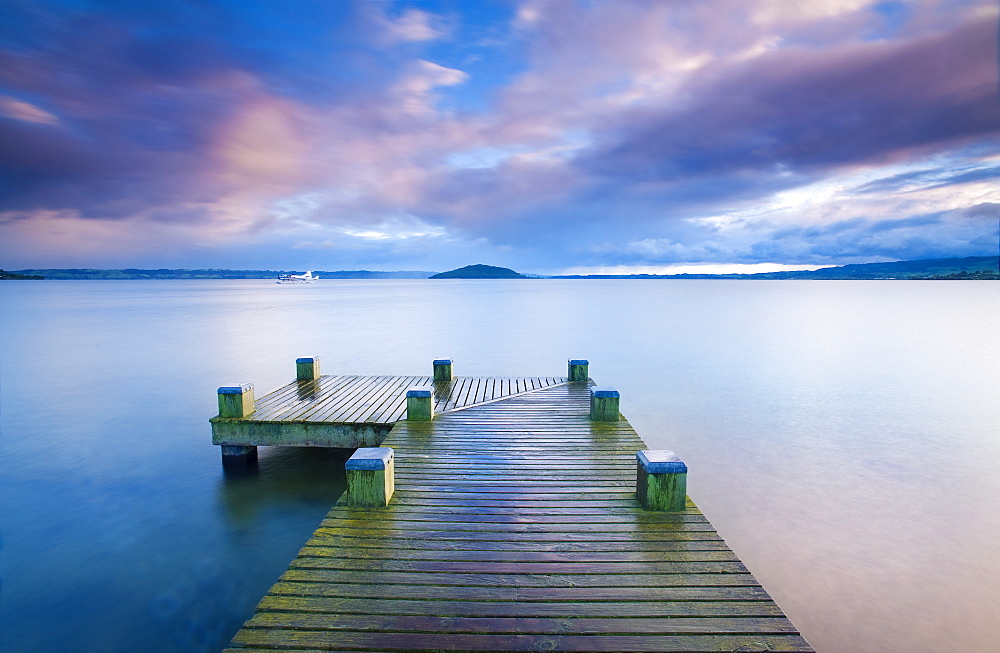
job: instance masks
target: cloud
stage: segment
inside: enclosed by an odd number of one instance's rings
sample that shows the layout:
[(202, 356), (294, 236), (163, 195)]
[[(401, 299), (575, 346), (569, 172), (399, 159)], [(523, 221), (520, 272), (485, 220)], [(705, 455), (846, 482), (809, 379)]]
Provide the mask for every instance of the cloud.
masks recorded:
[(609, 243), (593, 246), (591, 252), (601, 261), (623, 261), (631, 265), (662, 265), (695, 261), (708, 262), (755, 264), (781, 262), (792, 262), (802, 265), (836, 265), (857, 262), (995, 254), (1000, 233), (1000, 204), (985, 203), (971, 207), (901, 219), (852, 218), (827, 224), (786, 226), (764, 223), (742, 223), (728, 225), (729, 233), (703, 226), (701, 234), (680, 239), (652, 238), (620, 243)]
[(308, 135), (294, 103), (261, 94), (257, 97), (248, 98), (234, 110), (220, 128), (214, 147), (216, 157), (221, 164), (218, 175), (226, 184), (238, 188), (252, 188), (259, 191), (263, 185), (280, 191), (296, 187), (305, 172), (304, 168), (307, 164)]
[(29, 103), (10, 97), (4, 96), (0, 96), (0, 115), (26, 122), (52, 125), (56, 125), (60, 122), (57, 116)]
[(293, 249), (337, 251), (366, 251), (377, 250), (383, 253), (403, 254), (431, 249), (450, 239), (448, 232), (442, 227), (426, 223), (415, 216), (405, 214), (390, 217), (377, 224), (339, 224), (325, 228), (317, 239), (299, 241), (294, 244)]
[(757, 243), (753, 249), (753, 256), (768, 258), (777, 255), (787, 256), (795, 250), (799, 258), (809, 258), (816, 261), (861, 261), (879, 258), (886, 260), (940, 258), (969, 255), (970, 251), (983, 255), (995, 254), (1000, 232), (1000, 205), (991, 203), (934, 214), (920, 215), (902, 219), (857, 219), (820, 227), (803, 227), (777, 230), (770, 240)]
[(616, 114), (603, 129), (604, 141), (580, 163), (598, 175), (656, 180), (740, 171), (779, 174), (787, 169), (809, 173), (840, 166), (885, 164), (931, 148), (967, 143), (977, 138), (995, 137), (1000, 126), (1000, 105), (996, 100), (996, 63), (982, 55), (993, 50), (996, 37), (993, 21), (979, 20), (947, 34), (901, 43), (856, 44), (830, 51), (775, 51), (746, 62), (706, 73), (686, 102), (642, 107)]
[(435, 88), (459, 85), (469, 77), (464, 71), (448, 68), (423, 59), (411, 63), (406, 74), (401, 77), (391, 89), (397, 107), (407, 114), (418, 117), (422, 116), (433, 117), (436, 113), (435, 109), (436, 97), (433, 92)]
[(948, 169), (932, 168), (906, 172), (875, 180), (865, 184), (854, 191), (859, 194), (877, 194), (891, 192), (905, 192), (922, 188), (945, 186), (980, 181), (994, 181), (1000, 178), (1000, 166), (993, 165), (983, 167), (977, 166), (964, 166), (957, 169)]
[(403, 7), (398, 12), (395, 3), (361, 3), (361, 16), (373, 29), (373, 36), (378, 43), (384, 46), (391, 46), (410, 43), (424, 43), (449, 37), (451, 33), (450, 21), (445, 16), (413, 7)]
[(18, 38), (0, 42), (0, 227), (23, 246), (7, 250), (28, 268), (32, 256), (43, 256), (45, 231), (76, 235), (93, 258), (104, 241), (109, 261), (124, 247), (150, 255), (141, 243), (156, 238), (168, 251), (212, 264), (208, 258), (328, 256), (436, 258), (490, 252), (507, 260), (556, 266), (714, 262), (827, 262), (837, 254), (858, 259), (933, 250), (980, 252), (993, 227), (971, 215), (1000, 201), (992, 186), (1000, 165), (992, 153), (1000, 143), (1000, 104), (996, 99), (996, 10), (986, 2), (914, 1), (904, 5), (847, 0), (670, 3), (646, 0), (527, 2), (498, 6), (449, 5), (448, 14), (404, 3), (193, 4), (168, 1), (159, 6), (19, 5), (11, 10), (7, 30)]

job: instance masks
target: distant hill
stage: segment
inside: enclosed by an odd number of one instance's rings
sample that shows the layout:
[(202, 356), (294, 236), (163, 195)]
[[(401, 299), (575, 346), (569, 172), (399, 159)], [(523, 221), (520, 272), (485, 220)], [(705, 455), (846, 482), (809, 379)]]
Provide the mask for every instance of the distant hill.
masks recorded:
[[(276, 279), (279, 274), (301, 274), (304, 270), (293, 271), (277, 270), (171, 269), (32, 269), (17, 271), (21, 274), (43, 276), (48, 279), (65, 280), (96, 280), (179, 279)], [(314, 270), (313, 274), (323, 279), (426, 279), (434, 273), (427, 271), (395, 271), (385, 272), (361, 270), (357, 271), (319, 271)]]
[(1000, 256), (987, 257), (972, 257), (918, 260), (863, 264), (853, 264), (810, 271), (762, 273), (748, 276), (760, 279), (929, 279), (952, 278), (997, 278), (1000, 273)]
[(449, 271), (436, 274), (430, 277), (432, 279), (522, 279), (527, 277), (512, 270), (507, 268), (492, 266), (481, 264), (476, 264)]
[(852, 264), (809, 271), (795, 271), (746, 274), (687, 274), (665, 275), (579, 275), (556, 276), (551, 278), (619, 278), (652, 279), (805, 279), (823, 280), (908, 279), (1000, 279), (1000, 257), (996, 256), (949, 258), (862, 264)]

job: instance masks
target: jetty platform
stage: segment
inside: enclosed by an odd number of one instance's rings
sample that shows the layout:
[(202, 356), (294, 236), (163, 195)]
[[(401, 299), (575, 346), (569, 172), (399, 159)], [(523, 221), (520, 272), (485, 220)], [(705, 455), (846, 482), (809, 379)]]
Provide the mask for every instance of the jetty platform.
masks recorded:
[[(268, 651), (533, 651), (812, 652), (810, 645), (683, 491), (687, 468), (674, 457), (656, 457), (618, 411), (617, 391), (601, 388), (570, 366), (570, 375), (529, 388), (512, 380), (498, 399), (476, 394), (466, 403), (426, 416), (412, 400), (447, 404), (422, 392), (402, 393), (403, 413), (376, 448), (361, 448), (348, 463), (348, 489), (232, 640), (228, 653)], [(680, 504), (657, 509), (648, 496), (667, 487), (680, 491)], [(610, 413), (594, 406), (602, 397), (613, 397)], [(353, 474), (377, 479), (375, 485), (354, 483)]]
[(316, 446), (341, 448), (374, 447), (384, 441), (395, 423), (406, 417), (406, 392), (413, 387), (427, 387), (433, 390), (435, 414), (442, 414), (568, 382), (567, 377), (520, 377), (516, 378), (445, 376), (436, 368), (437, 376), (403, 376), (320, 375), (318, 357), (311, 357), (308, 363), (297, 363), (297, 367), (310, 366), (296, 380), (254, 401), (252, 384), (240, 384), (230, 388), (242, 390), (240, 397), (249, 392), (251, 407), (230, 405), (231, 410), (220, 400), (220, 415), (210, 419), (214, 444), (224, 446), (223, 455), (253, 455), (252, 446)]

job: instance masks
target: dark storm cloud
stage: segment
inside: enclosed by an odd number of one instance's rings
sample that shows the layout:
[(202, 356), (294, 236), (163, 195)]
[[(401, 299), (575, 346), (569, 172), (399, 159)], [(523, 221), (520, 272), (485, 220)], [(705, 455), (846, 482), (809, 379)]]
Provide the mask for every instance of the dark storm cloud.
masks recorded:
[(662, 180), (739, 172), (770, 174), (801, 171), (807, 174), (844, 165), (886, 163), (921, 148), (997, 135), (1000, 125), (1000, 108), (996, 86), (996, 59), (983, 55), (995, 52), (996, 28), (993, 20), (981, 19), (952, 32), (911, 42), (862, 44), (829, 51), (780, 50), (737, 66), (729, 66), (707, 73), (684, 94), (692, 99), (677, 106), (623, 113), (608, 124), (598, 147), (579, 162), (594, 173), (619, 178)]

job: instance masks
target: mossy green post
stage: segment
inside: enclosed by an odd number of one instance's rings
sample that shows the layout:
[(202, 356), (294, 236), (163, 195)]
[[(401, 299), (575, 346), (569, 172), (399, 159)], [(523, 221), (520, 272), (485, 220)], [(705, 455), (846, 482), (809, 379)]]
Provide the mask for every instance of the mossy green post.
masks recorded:
[(410, 421), (429, 421), (433, 419), (434, 413), (433, 402), (434, 404), (434, 396), (433, 389), (424, 387), (416, 387), (408, 390), (406, 394), (407, 410), (406, 419)]
[(449, 382), (453, 379), (452, 368), (452, 359), (435, 359), (433, 362), (433, 380), (435, 383), (444, 382)]
[(377, 448), (359, 448), (345, 464), (347, 484), (347, 497), (348, 505), (356, 507), (384, 507), (388, 505), (394, 491), (394, 449), (383, 447)]
[(611, 387), (607, 386), (595, 386), (591, 388), (590, 397), (590, 419), (593, 421), (602, 421), (607, 422), (618, 421), (620, 417), (619, 407), (620, 395), (618, 391)]
[(245, 418), (255, 411), (254, 400), (253, 383), (244, 383), (239, 385), (225, 386), (218, 388), (219, 417)]
[(671, 450), (645, 450), (637, 452), (637, 476), (636, 491), (639, 502), (647, 510), (656, 511), (675, 512), (684, 511), (686, 506), (686, 486), (687, 466)]
[(568, 372), (567, 376), (570, 383), (586, 383), (589, 379), (589, 361), (581, 359), (570, 359), (568, 362)]
[[(247, 418), (255, 411), (253, 384), (249, 383), (237, 384), (239, 385), (223, 386), (218, 388), (219, 417)], [(255, 463), (257, 459), (257, 446), (222, 445), (221, 450), (223, 463), (225, 467), (246, 465)]]
[(311, 357), (301, 357), (296, 359), (296, 381), (308, 381), (320, 378), (320, 360), (316, 355)]

